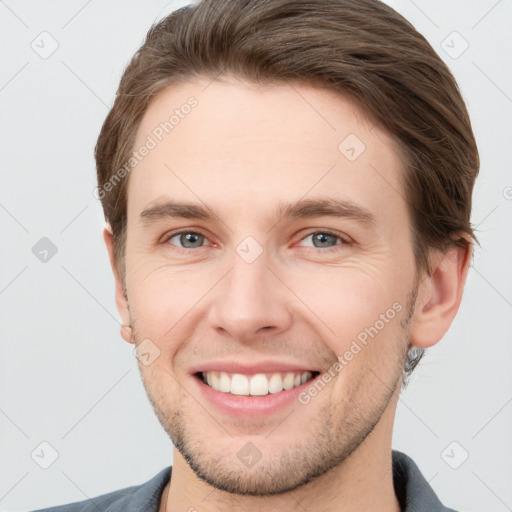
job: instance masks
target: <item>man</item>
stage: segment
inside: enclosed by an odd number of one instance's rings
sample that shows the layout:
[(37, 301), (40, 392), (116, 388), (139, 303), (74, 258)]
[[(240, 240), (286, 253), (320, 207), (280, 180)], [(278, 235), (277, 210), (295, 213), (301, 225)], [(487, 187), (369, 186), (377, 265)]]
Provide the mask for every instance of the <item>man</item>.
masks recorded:
[(149, 398), (160, 421), (175, 445), (173, 464), (145, 484), (52, 510), (81, 511), (293, 511), (447, 511), (410, 457), (390, 448), (398, 395), (425, 350), (441, 340), (459, 309), (475, 237), (470, 224), (471, 194), (480, 163), (469, 117), (453, 76), (424, 38), (401, 16), (377, 0), (253, 0), (208, 0), (178, 10), (154, 26), (124, 73), (114, 105), (105, 122), (96, 146), (99, 192), (107, 222), (104, 235), (116, 284), (116, 304), (122, 320), (121, 336), (138, 348), (140, 372)]

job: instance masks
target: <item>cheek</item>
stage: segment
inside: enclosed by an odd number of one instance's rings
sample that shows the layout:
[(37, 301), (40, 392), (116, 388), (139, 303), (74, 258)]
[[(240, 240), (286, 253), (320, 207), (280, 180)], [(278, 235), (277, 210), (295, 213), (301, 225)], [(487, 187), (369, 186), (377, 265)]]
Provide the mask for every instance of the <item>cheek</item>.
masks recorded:
[(402, 349), (402, 329), (400, 322), (405, 312), (404, 295), (405, 297), (404, 282), (391, 282), (392, 272), (381, 271), (377, 274), (375, 267), (363, 266), (359, 263), (351, 267), (338, 268), (309, 273), (307, 280), (296, 275), (297, 295), (304, 298), (308, 308), (315, 314), (315, 329), (322, 333), (325, 344), (340, 361), (342, 369), (337, 385), (343, 389), (347, 386), (354, 386), (362, 379), (373, 383), (378, 390), (379, 379), (396, 372)]
[(139, 334), (149, 338), (163, 345), (164, 340), (167, 345), (171, 339), (179, 339), (179, 334), (187, 325), (186, 316), (202, 307), (202, 300), (217, 282), (213, 273), (205, 269), (180, 269), (166, 264), (158, 266), (149, 257), (138, 262), (134, 262), (130, 270), (129, 293), (130, 308), (136, 320)]
[(364, 265), (360, 262), (354, 263), (345, 262), (343, 266), (337, 267), (309, 267), (307, 271), (298, 268), (287, 276), (287, 282), (293, 283), (293, 290), (304, 302), (314, 315), (323, 321), (336, 337), (344, 339), (355, 335), (362, 329), (375, 323), (381, 314), (385, 313), (401, 296), (400, 287), (386, 278), (391, 274), (375, 265)]

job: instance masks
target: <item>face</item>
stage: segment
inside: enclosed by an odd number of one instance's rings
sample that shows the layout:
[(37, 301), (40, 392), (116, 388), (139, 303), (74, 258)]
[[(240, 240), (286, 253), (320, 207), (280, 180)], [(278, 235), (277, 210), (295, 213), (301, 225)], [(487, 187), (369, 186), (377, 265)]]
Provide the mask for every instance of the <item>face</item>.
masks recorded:
[[(145, 388), (162, 425), (197, 476), (217, 488), (239, 494), (276, 494), (295, 488), (334, 468), (363, 444), (394, 406), (408, 347), (408, 326), (416, 276), (410, 234), (410, 222), (399, 179), (403, 167), (391, 137), (363, 117), (353, 104), (335, 93), (300, 84), (259, 87), (241, 82), (199, 80), (166, 88), (153, 100), (138, 130), (134, 149), (153, 146), (130, 173), (128, 189), (128, 222), (126, 246), (126, 286), (131, 324), (136, 345), (146, 354), (139, 364)], [(171, 128), (164, 124), (174, 112)]]

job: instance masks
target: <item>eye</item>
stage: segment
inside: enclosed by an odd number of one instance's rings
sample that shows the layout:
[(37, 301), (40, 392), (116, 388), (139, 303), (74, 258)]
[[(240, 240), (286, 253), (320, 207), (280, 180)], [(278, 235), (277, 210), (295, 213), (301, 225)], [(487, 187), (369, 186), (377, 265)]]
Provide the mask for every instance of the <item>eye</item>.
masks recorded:
[[(346, 245), (350, 244), (350, 240), (345, 237), (340, 233), (323, 230), (310, 233), (301, 239), (301, 243), (309, 239), (312, 240), (310, 244), (305, 244), (306, 247), (329, 249), (333, 249), (337, 246)], [(169, 243), (179, 249), (195, 249), (204, 246), (207, 239), (204, 235), (193, 231), (181, 231), (181, 232), (170, 234), (163, 241), (163, 243)]]
[[(189, 249), (197, 248), (203, 246), (206, 237), (197, 232), (189, 231), (184, 231), (170, 235), (163, 241), (170, 244), (176, 245), (180, 248)], [(173, 238), (178, 240), (178, 244), (172, 242)]]
[(306, 244), (307, 247), (331, 249), (338, 245), (347, 245), (351, 242), (339, 233), (327, 231), (318, 231), (310, 233), (301, 239), (302, 242), (308, 239), (311, 239), (312, 244)]

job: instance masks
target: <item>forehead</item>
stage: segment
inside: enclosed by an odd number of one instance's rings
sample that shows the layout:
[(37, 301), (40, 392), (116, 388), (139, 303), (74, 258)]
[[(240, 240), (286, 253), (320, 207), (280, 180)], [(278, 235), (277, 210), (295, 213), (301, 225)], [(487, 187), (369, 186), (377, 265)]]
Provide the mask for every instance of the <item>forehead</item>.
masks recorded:
[(150, 203), (165, 194), (181, 200), (201, 202), (213, 207), (236, 208), (238, 214), (252, 216), (273, 203), (296, 200), (309, 194), (316, 196), (327, 193), (362, 204), (379, 216), (385, 213), (403, 215), (405, 206), (399, 178), (403, 166), (393, 138), (365, 117), (351, 101), (332, 91), (302, 84), (282, 84), (259, 86), (245, 82), (198, 80), (168, 86), (152, 100), (137, 131), (134, 151), (146, 146), (151, 148), (130, 173), (128, 192), (129, 215), (139, 213)]

